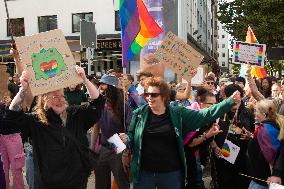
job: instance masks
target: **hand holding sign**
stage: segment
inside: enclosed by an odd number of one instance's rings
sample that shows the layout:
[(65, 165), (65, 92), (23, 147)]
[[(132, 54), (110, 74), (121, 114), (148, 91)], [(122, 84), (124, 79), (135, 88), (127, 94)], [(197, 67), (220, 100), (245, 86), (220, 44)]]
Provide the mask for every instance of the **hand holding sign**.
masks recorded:
[(29, 75), (27, 71), (23, 71), (21, 76), (20, 78), (21, 88), (22, 86), (23, 90), (27, 90), (29, 85), (28, 81), (29, 79)]

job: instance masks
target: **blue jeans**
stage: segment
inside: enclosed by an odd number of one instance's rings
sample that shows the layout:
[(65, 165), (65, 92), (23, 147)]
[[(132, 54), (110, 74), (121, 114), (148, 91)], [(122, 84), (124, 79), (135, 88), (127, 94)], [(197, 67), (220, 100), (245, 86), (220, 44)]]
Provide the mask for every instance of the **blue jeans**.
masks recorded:
[(248, 189), (269, 189), (269, 187), (267, 186), (260, 185), (257, 183), (253, 181), (251, 181)]
[(182, 174), (181, 170), (176, 171), (163, 173), (158, 173), (152, 172), (142, 171), (138, 179), (138, 180), (134, 185), (133, 189), (176, 189), (180, 189), (182, 184)]
[(34, 189), (34, 171), (33, 156), (33, 152), (32, 145), (28, 143), (25, 144), (26, 156), (26, 179), (28, 186), (29, 184), (29, 189)]

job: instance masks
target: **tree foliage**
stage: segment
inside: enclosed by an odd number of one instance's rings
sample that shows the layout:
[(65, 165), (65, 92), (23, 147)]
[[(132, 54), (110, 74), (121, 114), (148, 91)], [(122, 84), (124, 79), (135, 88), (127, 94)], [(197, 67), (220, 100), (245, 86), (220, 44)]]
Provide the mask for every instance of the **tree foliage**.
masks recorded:
[(233, 36), (236, 40), (245, 41), (246, 33), (248, 26), (251, 26), (257, 39), (258, 39), (259, 43), (263, 43), (271, 46), (275, 46), (284, 45), (284, 0), (236, 0), (229, 2), (226, 0), (219, 0), (218, 4), (219, 4), (218, 18), (221, 23), (225, 25), (225, 30)]

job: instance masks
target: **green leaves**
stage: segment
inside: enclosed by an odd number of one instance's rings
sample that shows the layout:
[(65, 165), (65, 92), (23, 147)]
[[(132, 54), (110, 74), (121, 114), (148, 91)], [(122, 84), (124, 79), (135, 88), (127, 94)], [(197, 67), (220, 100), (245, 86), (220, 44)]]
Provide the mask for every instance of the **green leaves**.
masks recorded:
[(219, 1), (219, 6), (218, 17), (221, 23), (225, 25), (225, 30), (231, 34), (236, 40), (244, 41), (245, 39), (247, 29), (250, 24), (253, 30), (255, 35), (259, 42), (272, 46), (284, 45), (284, 0), (235, 0), (231, 2), (228, 2), (224, 0)]

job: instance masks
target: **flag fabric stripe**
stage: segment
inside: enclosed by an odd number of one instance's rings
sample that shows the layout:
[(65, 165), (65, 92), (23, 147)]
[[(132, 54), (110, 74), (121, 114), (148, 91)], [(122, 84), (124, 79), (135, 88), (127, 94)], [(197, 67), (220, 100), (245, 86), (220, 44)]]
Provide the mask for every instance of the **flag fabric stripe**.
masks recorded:
[[(140, 25), (142, 21), (144, 23), (140, 26), (145, 26), (145, 28), (143, 27), (141, 27), (142, 30), (140, 31), (147, 31), (147, 33), (143, 33), (143, 35), (144, 37), (149, 37), (147, 36), (148, 34), (150, 39), (151, 36), (152, 38), (155, 37), (161, 33), (162, 33), (162, 29), (159, 26), (151, 16), (142, 0), (137, 0), (138, 4), (139, 15), (141, 22), (140, 20)], [(150, 18), (152, 19), (149, 19)]]
[(123, 56), (122, 67), (126, 67), (127, 62), (131, 60), (147, 43), (150, 39), (155, 37), (162, 33), (162, 29), (159, 26), (151, 16), (146, 7), (143, 0), (120, 0), (119, 8), (120, 19), (122, 31), (121, 36), (122, 34), (122, 52)]
[[(252, 65), (251, 68), (252, 66), (251, 74), (253, 77), (262, 78), (268, 77), (269, 76), (264, 68), (259, 66)], [(247, 67), (246, 64), (242, 64), (241, 67), (239, 76), (244, 77), (245, 77), (247, 71)]]
[(247, 32), (246, 41), (248, 43), (259, 43), (255, 36), (253, 31), (249, 25)]

